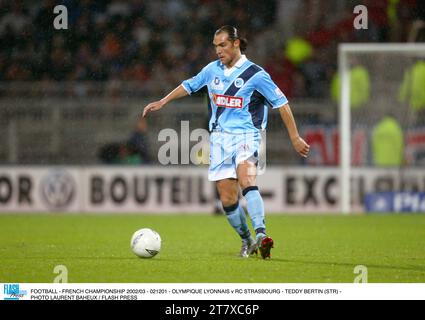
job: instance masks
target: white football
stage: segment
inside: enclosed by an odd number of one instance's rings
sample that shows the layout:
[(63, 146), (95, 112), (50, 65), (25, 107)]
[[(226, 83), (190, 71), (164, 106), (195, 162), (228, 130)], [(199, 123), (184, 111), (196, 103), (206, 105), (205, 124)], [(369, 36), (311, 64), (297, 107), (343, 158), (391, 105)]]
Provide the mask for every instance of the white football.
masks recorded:
[(131, 248), (134, 253), (138, 256), (142, 258), (151, 258), (158, 254), (161, 248), (161, 238), (159, 234), (155, 231), (149, 228), (143, 228), (136, 231), (133, 235), (131, 239)]

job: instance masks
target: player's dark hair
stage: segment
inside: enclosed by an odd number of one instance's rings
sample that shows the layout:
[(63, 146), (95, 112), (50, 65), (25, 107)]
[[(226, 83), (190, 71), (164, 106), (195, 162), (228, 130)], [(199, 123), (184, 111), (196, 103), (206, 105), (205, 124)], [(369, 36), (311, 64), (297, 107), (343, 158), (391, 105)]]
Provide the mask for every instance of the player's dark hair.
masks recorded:
[(247, 48), (248, 42), (246, 38), (240, 36), (237, 29), (235, 27), (228, 25), (227, 25), (220, 27), (215, 33), (215, 35), (217, 35), (224, 32), (228, 34), (228, 36), (229, 40), (233, 41), (238, 40), (240, 41), (240, 48), (241, 52), (244, 52)]

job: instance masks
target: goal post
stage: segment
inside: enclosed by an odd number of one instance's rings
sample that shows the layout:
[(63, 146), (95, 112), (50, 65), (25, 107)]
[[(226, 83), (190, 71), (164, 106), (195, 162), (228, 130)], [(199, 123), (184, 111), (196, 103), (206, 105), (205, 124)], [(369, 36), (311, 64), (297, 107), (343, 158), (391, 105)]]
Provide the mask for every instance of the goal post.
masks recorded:
[[(339, 112), (339, 128), (340, 138), (339, 142), (340, 200), (341, 212), (347, 214), (351, 212), (351, 195), (352, 157), (353, 107), (352, 95), (360, 94), (357, 92), (353, 92), (350, 73), (354, 65), (360, 65), (366, 69), (370, 76), (370, 98), (367, 107), (362, 107), (363, 111), (356, 110), (359, 122), (363, 121), (369, 125), (369, 129), (378, 115), (382, 115), (386, 112), (406, 115), (411, 112), (407, 109), (410, 103), (406, 102), (397, 104), (398, 89), (402, 84), (407, 70), (418, 61), (425, 61), (425, 44), (413, 43), (369, 44), (360, 44), (340, 44), (338, 51), (338, 66), (341, 84), (340, 89)], [(366, 162), (359, 166), (374, 166), (369, 155)], [(406, 126), (409, 120), (403, 119), (402, 123)], [(406, 110), (399, 110), (401, 104)]]

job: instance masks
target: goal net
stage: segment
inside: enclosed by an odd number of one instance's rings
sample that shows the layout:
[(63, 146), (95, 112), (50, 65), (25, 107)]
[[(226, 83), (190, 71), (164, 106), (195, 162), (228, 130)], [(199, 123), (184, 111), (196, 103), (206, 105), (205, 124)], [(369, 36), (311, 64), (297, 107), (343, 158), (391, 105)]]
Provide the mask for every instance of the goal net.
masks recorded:
[[(403, 193), (424, 191), (425, 178), (421, 177), (425, 163), (425, 44), (341, 44), (339, 48), (339, 71), (340, 79), (335, 91), (339, 96), (339, 117), (340, 147), (339, 152), (341, 207), (343, 213), (367, 210), (366, 196), (375, 193)], [(384, 201), (380, 203), (382, 211), (394, 209)], [(389, 178), (369, 181), (375, 174)], [(371, 212), (377, 210), (372, 206)], [(359, 183), (360, 175), (363, 180)], [(419, 198), (417, 205), (421, 205)]]

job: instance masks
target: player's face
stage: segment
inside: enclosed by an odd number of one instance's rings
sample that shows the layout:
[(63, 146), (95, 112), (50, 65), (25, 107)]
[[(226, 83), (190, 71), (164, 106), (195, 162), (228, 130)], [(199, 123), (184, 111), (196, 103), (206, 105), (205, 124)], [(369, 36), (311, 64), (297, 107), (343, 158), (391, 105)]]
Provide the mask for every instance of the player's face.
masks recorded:
[(232, 41), (228, 39), (228, 35), (225, 31), (214, 36), (213, 44), (217, 55), (220, 60), (224, 65), (229, 67), (232, 63), (236, 62), (235, 59), (240, 53), (239, 44), (239, 40)]

